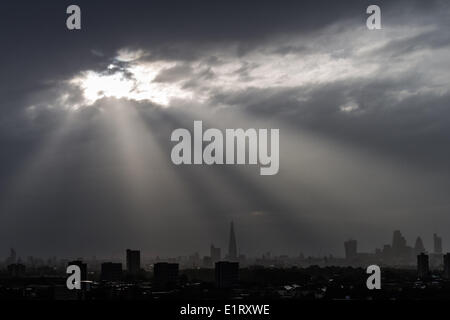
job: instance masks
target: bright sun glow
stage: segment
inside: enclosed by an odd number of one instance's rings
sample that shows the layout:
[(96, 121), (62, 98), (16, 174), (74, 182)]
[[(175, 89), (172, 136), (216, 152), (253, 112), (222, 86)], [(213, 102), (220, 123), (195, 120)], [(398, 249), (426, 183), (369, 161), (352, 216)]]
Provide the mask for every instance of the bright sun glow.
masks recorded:
[(168, 106), (171, 99), (192, 99), (192, 93), (182, 89), (177, 83), (157, 82), (154, 81), (155, 77), (162, 71), (171, 67), (174, 65), (167, 63), (138, 63), (129, 65), (125, 68), (120, 68), (112, 63), (108, 68), (108, 71), (101, 73), (93, 71), (85, 71), (70, 81), (70, 83), (77, 86), (82, 90), (85, 101), (84, 105), (88, 106), (92, 105), (97, 101), (103, 98), (108, 98), (125, 99), (139, 101), (149, 101), (164, 106)]

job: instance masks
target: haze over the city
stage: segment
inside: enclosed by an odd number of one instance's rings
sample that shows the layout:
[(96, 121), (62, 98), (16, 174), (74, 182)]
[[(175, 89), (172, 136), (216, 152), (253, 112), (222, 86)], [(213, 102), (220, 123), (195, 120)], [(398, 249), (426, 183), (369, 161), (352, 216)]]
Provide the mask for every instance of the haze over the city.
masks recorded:
[[(0, 151), (0, 258), (13, 246), (21, 256), (121, 256), (126, 248), (140, 249), (144, 255), (174, 256), (198, 251), (206, 254), (212, 242), (226, 251), (230, 221), (234, 221), (239, 251), (250, 256), (269, 251), (279, 254), (344, 255), (343, 242), (350, 238), (358, 239), (358, 250), (370, 251), (392, 241), (392, 231), (400, 229), (411, 246), (419, 235), (431, 251), (434, 232), (442, 236), (444, 251), (450, 251), (450, 70), (450, 4), (446, 1), (377, 1), (382, 13), (382, 30), (368, 30), (366, 9), (371, 1), (298, 1), (282, 3), (261, 1), (134, 1), (119, 3), (111, 1), (76, 1), (82, 11), (82, 30), (70, 31), (65, 28), (67, 1), (19, 1), (0, 3)], [(261, 177), (258, 165), (215, 166), (177, 166), (172, 163), (170, 134), (177, 128), (193, 129), (194, 120), (202, 120), (205, 128), (275, 128), (280, 130), (279, 174)]]

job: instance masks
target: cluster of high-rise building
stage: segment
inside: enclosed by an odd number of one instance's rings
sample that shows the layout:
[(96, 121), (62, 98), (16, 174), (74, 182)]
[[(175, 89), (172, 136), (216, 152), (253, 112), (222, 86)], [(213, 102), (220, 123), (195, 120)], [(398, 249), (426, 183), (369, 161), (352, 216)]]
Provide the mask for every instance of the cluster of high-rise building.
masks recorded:
[(346, 263), (349, 265), (360, 266), (371, 264), (376, 264), (388, 266), (394, 266), (403, 267), (417, 264), (418, 276), (422, 278), (427, 276), (430, 272), (430, 268), (439, 269), (443, 270), (443, 274), (444, 278), (450, 279), (450, 253), (443, 255), (442, 244), (442, 238), (433, 233), (433, 252), (428, 253), (421, 238), (417, 236), (414, 247), (408, 246), (406, 239), (398, 229), (393, 232), (392, 243), (384, 245), (382, 249), (376, 249), (374, 253), (364, 253), (358, 252), (357, 241), (353, 239), (344, 242), (345, 256)]
[[(217, 288), (225, 288), (230, 287), (237, 283), (239, 270), (239, 260), (236, 237), (233, 223), (231, 221), (229, 239), (229, 251), (222, 261), (221, 249), (211, 244), (210, 255), (203, 258), (203, 267), (215, 267), (215, 277)], [(141, 252), (137, 250), (126, 249), (126, 270), (122, 270), (122, 263), (118, 262), (103, 262), (101, 265), (100, 280), (109, 282), (138, 279), (143, 273), (141, 266)], [(155, 288), (164, 289), (175, 287), (178, 283), (180, 267), (178, 263), (163, 261), (153, 263), (153, 284)], [(80, 260), (69, 261), (67, 265), (76, 265), (80, 267), (82, 281), (88, 281), (87, 264)], [(192, 261), (199, 261), (200, 257), (197, 253), (188, 258)]]
[[(366, 264), (369, 262), (392, 266), (404, 266), (411, 265), (416, 263), (416, 257), (422, 253), (428, 254), (421, 237), (416, 238), (414, 247), (408, 245), (406, 239), (399, 230), (394, 230), (391, 244), (385, 244), (381, 249), (377, 248), (374, 253), (366, 253), (358, 252), (357, 247), (357, 241), (352, 239), (344, 242), (345, 256), (346, 261), (351, 265), (361, 265)], [(442, 244), (442, 238), (435, 234), (433, 236), (434, 248), (433, 252), (429, 254), (431, 265), (437, 267), (443, 263)]]
[[(255, 265), (265, 267), (281, 268), (294, 266), (303, 267), (311, 265), (326, 266), (366, 266), (370, 264), (376, 264), (381, 266), (410, 267), (416, 265), (427, 274), (427, 268), (434, 270), (444, 270), (444, 275), (450, 275), (449, 256), (443, 254), (442, 245), (442, 238), (436, 234), (433, 235), (433, 252), (427, 252), (421, 237), (417, 237), (413, 246), (408, 245), (407, 240), (399, 230), (394, 230), (391, 243), (387, 244), (371, 253), (359, 252), (357, 240), (352, 239), (344, 242), (345, 258), (336, 258), (331, 255), (322, 257), (305, 257), (301, 254), (296, 257), (290, 257), (286, 255), (278, 256), (273, 255), (269, 252), (264, 253), (261, 258), (247, 258), (239, 253), (234, 225), (232, 221), (229, 228), (228, 252), (223, 253), (221, 248), (211, 244), (209, 250), (209, 255), (202, 256), (198, 252), (185, 257), (171, 258), (155, 258), (141, 262), (141, 252), (137, 250), (126, 249), (125, 269), (120, 261), (106, 261), (88, 260), (89, 269), (101, 274), (101, 280), (109, 281), (138, 278), (145, 272), (153, 271), (155, 275), (160, 275), (161, 283), (166, 284), (170, 283), (173, 276), (180, 269), (215, 268), (218, 262), (238, 263), (242, 267)], [(5, 262), (5, 269), (12, 277), (19, 277), (25, 275), (29, 268), (31, 273), (48, 274), (56, 274), (54, 270), (62, 270), (69, 264), (78, 264), (83, 271), (88, 267), (81, 257), (73, 261), (63, 260), (58, 262), (56, 257), (46, 260), (30, 257), (24, 263), (13, 248)], [(419, 264), (417, 259), (421, 259)]]

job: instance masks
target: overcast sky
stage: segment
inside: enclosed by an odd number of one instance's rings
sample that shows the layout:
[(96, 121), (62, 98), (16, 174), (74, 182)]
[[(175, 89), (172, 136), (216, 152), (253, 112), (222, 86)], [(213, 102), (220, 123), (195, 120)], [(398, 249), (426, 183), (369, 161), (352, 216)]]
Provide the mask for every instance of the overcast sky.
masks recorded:
[[(274, 254), (343, 255), (343, 241), (356, 237), (361, 251), (371, 251), (391, 241), (393, 229), (401, 229), (411, 246), (419, 234), (430, 252), (433, 232), (443, 236), (444, 250), (450, 250), (450, 7), (448, 1), (294, 1), (290, 2), (238, 1), (75, 1), (82, 9), (82, 31), (68, 31), (65, 25), (67, 1), (2, 1), (0, 5), (0, 258), (11, 246), (21, 255), (96, 256), (101, 257), (121, 256), (126, 248), (140, 248), (144, 254), (166, 256), (197, 252), (206, 255), (210, 244), (227, 248), (229, 222), (233, 219), (241, 253), (255, 255), (271, 250)], [(194, 120), (202, 120), (206, 128), (280, 128), (280, 172), (274, 176), (260, 176), (258, 166), (174, 166), (170, 159), (172, 131), (177, 128), (192, 129)], [(382, 14), (382, 31), (366, 29), (367, 5), (379, 4)]]

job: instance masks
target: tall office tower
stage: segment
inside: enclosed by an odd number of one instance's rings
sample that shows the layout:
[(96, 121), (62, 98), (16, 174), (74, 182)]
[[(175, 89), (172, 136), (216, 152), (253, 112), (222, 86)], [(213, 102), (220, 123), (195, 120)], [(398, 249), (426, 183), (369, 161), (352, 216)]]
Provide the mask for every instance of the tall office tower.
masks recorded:
[(417, 256), (417, 265), (418, 277), (421, 278), (426, 278), (429, 274), (429, 258), (427, 254), (421, 253), (421, 254)]
[(233, 261), (236, 261), (238, 257), (237, 254), (237, 247), (235, 234), (234, 230), (234, 226), (233, 222), (231, 222), (230, 229), (229, 245), (229, 249), (228, 258)]
[(8, 258), (6, 259), (5, 264), (7, 265), (11, 264), (15, 264), (17, 261), (17, 256), (16, 252), (12, 247), (10, 250), (10, 254)]
[(395, 255), (397, 255), (401, 254), (406, 246), (406, 241), (399, 230), (395, 230), (393, 234), (392, 249)]
[(355, 240), (349, 240), (345, 242), (344, 241), (345, 253), (345, 258), (348, 260), (350, 260), (356, 257), (357, 253), (357, 241)]
[(25, 275), (26, 267), (26, 266), (20, 263), (15, 263), (7, 266), (7, 269), (10, 276), (15, 278), (17, 277), (21, 277)]
[(399, 230), (395, 230), (393, 234), (392, 249), (392, 255), (393, 263), (401, 263), (401, 264), (405, 263), (414, 257), (414, 252), (413, 248), (408, 247), (407, 244), (406, 239), (404, 238)]
[(219, 248), (214, 247), (214, 245), (211, 245), (210, 250), (210, 256), (213, 263), (217, 262), (221, 260), (221, 249)]
[(423, 242), (421, 238), (422, 237), (417, 237), (415, 244), (414, 251), (416, 256), (422, 254), (420, 253), (425, 253), (426, 251), (424, 247)]
[(160, 263), (156, 263), (154, 266), (154, 281), (155, 287), (160, 288), (166, 288), (175, 286), (178, 282), (179, 264), (175, 263), (169, 263), (164, 262)]
[(101, 264), (101, 279), (107, 281), (117, 281), (121, 280), (122, 276), (122, 263), (105, 262)]
[(238, 283), (239, 277), (239, 262), (226, 262), (222, 261), (215, 264), (215, 280), (217, 288), (228, 288), (232, 287)]
[(16, 259), (17, 255), (15, 250), (16, 249), (12, 248), (10, 250), (10, 258), (12, 262), (12, 263), (16, 263)]
[(127, 249), (126, 252), (126, 260), (127, 272), (132, 275), (136, 275), (139, 273), (140, 269), (140, 251), (138, 250), (133, 250)]
[(450, 253), (446, 253), (443, 257), (444, 265), (444, 270), (443, 277), (446, 279), (450, 279)]
[(434, 253), (441, 254), (442, 252), (442, 238), (438, 236), (436, 235), (438, 234), (433, 234), (434, 246)]

